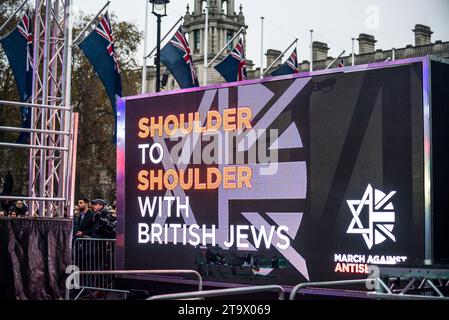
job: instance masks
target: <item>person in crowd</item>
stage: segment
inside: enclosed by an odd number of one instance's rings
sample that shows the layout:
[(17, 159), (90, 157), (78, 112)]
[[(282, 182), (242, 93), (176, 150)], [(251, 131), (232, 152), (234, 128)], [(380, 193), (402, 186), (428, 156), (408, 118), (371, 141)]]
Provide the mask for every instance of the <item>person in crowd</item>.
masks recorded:
[(9, 211), (11, 212), (15, 212), (17, 217), (23, 217), (27, 215), (28, 211), (28, 207), (20, 200), (17, 200), (14, 205), (10, 207)]
[(4, 210), (0, 210), (0, 217), (5, 217), (6, 216), (6, 212)]
[(92, 237), (94, 232), (95, 226), (95, 216), (93, 212), (89, 208), (89, 200), (86, 198), (80, 198), (78, 201), (79, 215), (74, 217), (74, 237)]
[(91, 201), (92, 203), (95, 215), (95, 227), (94, 236), (97, 238), (114, 239), (116, 235), (115, 232), (116, 224), (116, 220), (114, 216), (106, 209), (107, 202), (102, 199), (96, 199)]

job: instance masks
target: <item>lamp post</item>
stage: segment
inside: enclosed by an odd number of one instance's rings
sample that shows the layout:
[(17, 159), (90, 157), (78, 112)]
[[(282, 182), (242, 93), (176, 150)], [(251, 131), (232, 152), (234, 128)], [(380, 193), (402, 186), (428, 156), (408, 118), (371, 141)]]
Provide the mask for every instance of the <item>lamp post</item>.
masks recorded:
[(143, 57), (142, 68), (141, 93), (144, 94), (146, 90), (147, 78), (146, 80), (147, 71), (147, 67), (146, 63), (147, 59), (147, 51), (148, 31), (148, 21), (149, 15), (148, 11), (149, 7), (149, 1), (145, 0), (145, 17), (144, 36), (144, 40)]
[(171, 1), (167, 0), (148, 0), (152, 5), (152, 12), (157, 18), (157, 43), (156, 62), (155, 60), (156, 66), (156, 92), (160, 92), (161, 85), (160, 72), (160, 53), (161, 31), (161, 18), (167, 15), (166, 12), (166, 5)]

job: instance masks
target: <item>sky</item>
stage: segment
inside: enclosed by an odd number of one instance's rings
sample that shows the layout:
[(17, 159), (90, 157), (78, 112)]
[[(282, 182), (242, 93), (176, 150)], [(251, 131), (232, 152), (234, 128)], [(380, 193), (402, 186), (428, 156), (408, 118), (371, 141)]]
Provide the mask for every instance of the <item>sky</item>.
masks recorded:
[[(377, 39), (376, 49), (402, 48), (409, 44), (414, 44), (414, 35), (412, 31), (416, 23), (430, 25), (433, 32), (432, 41), (440, 40), (449, 42), (449, 0), (343, 0), (339, 1), (327, 0), (304, 1), (298, 0), (236, 0), (235, 12), (239, 13), (239, 5), (242, 4), (248, 30), (247, 39), (247, 58), (253, 60), (256, 66), (260, 66), (260, 44), (261, 16), (265, 17), (264, 30), (264, 51), (270, 49), (285, 50), (294, 39), (298, 37), (298, 61), (309, 60), (310, 54), (310, 29), (314, 29), (314, 40), (327, 43), (330, 48), (329, 55), (335, 57), (345, 49), (348, 55), (352, 50), (352, 43), (351, 38), (356, 38), (361, 33), (367, 33), (373, 35)], [(120, 19), (135, 23), (143, 32), (145, 17), (145, 0), (111, 0), (110, 8)], [(193, 0), (171, 0), (167, 7), (168, 16), (162, 19), (162, 34), (165, 34), (181, 15), (185, 15), (187, 3), (193, 11)], [(96, 14), (107, 0), (73, 0), (75, 10), (80, 10), (86, 13)], [(150, 14), (148, 46), (150, 50), (156, 45), (156, 17)], [(138, 62), (143, 54), (143, 40), (138, 53)], [(358, 53), (358, 45), (356, 41), (355, 52)]]

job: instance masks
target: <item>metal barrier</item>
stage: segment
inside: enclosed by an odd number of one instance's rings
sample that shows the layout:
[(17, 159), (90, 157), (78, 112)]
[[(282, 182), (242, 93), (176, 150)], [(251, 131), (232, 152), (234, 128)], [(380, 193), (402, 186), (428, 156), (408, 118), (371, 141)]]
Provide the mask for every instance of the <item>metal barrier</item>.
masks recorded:
[[(116, 269), (115, 248), (115, 239), (80, 238), (74, 239), (72, 250), (72, 264), (76, 266), (81, 271), (108, 271)], [(81, 288), (85, 288), (103, 290), (113, 290), (114, 275), (86, 275), (79, 276), (79, 281), (78, 286)]]
[(76, 271), (70, 274), (66, 280), (66, 284), (65, 295), (66, 300), (70, 300), (70, 289), (77, 289), (81, 288), (79, 285), (79, 276), (84, 275), (107, 275), (111, 276), (116, 275), (141, 275), (145, 274), (154, 275), (182, 274), (190, 274), (195, 275), (198, 279), (198, 291), (202, 291), (203, 285), (203, 280), (201, 276), (197, 271), (191, 270), (113, 270), (109, 271)]
[(328, 287), (345, 285), (364, 284), (374, 281), (375, 288), (376, 286), (377, 288), (379, 283), (384, 288), (387, 293), (391, 294), (390, 290), (381, 279), (377, 278), (367, 279), (345, 280), (340, 281), (318, 282), (311, 282), (299, 284), (293, 288), (290, 294), (289, 300), (295, 300), (296, 294), (300, 289), (304, 289), (308, 287)]
[(163, 300), (186, 299), (197, 298), (218, 297), (234, 295), (254, 293), (269, 292), (273, 291), (278, 292), (278, 300), (284, 300), (285, 293), (283, 287), (276, 285), (269, 285), (265, 286), (258, 286), (238, 288), (223, 289), (193, 292), (180, 293), (160, 295), (152, 296), (146, 300)]
[[(299, 290), (304, 289), (308, 287), (328, 287), (345, 285), (362, 284), (370, 283), (374, 282), (374, 287), (379, 289), (376, 291), (369, 291), (365, 292), (366, 298), (373, 299), (398, 300), (449, 300), (449, 298), (443, 296), (441, 292), (433, 285), (433, 283), (429, 282), (429, 286), (439, 295), (437, 296), (427, 296), (419, 295), (405, 294), (406, 290), (405, 288), (401, 293), (393, 293), (390, 289), (381, 278), (374, 278), (370, 279), (346, 280), (340, 281), (318, 282), (312, 282), (299, 284), (293, 288), (290, 295), (289, 300), (295, 300), (296, 295)], [(378, 292), (381, 286), (384, 292)]]
[(449, 298), (442, 296), (426, 296), (422, 295), (400, 294), (396, 294), (392, 293), (390, 294), (386, 293), (368, 292), (366, 296), (373, 299), (392, 300), (433, 300), (431, 301), (438, 300), (442, 300), (449, 301)]

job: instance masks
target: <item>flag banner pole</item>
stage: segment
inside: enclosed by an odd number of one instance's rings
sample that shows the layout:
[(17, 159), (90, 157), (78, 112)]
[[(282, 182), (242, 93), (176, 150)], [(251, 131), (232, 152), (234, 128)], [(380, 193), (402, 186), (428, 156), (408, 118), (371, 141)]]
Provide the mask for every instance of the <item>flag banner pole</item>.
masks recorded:
[(26, 3), (27, 5), (28, 0), (25, 0), (14, 12), (6, 21), (0, 28), (0, 33), (2, 32), (7, 25), (16, 15), (25, 5)]
[(210, 61), (207, 66), (208, 68), (212, 65), (213, 61), (214, 63), (218, 58), (226, 49), (245, 29), (244, 27), (241, 27), (239, 31), (235, 34), (233, 38), (227, 42), (223, 48), (217, 54), (211, 61), (211, 62)]
[(341, 56), (347, 51), (343, 50), (339, 55), (339, 56), (332, 61), (326, 68), (325, 70), (328, 70)]
[[(180, 17), (177, 21), (167, 33), (162, 37), (161, 42), (163, 42), (169, 35), (178, 25), (180, 21), (181, 21), (185, 18), (184, 17)], [(156, 51), (157, 47), (156, 47), (144, 58), (146, 59), (150, 58), (152, 54)]]
[(203, 73), (203, 84), (205, 87), (208, 83), (208, 62), (207, 64), (208, 58), (208, 42), (209, 22), (209, 6), (207, 2), (206, 1), (205, 12), (205, 22), (204, 43), (204, 52)]
[(313, 34), (314, 30), (312, 28), (310, 31), (310, 69), (309, 67), (310, 72), (313, 72)]
[(85, 27), (78, 35), (73, 42), (74, 45), (76, 45), (78, 44), (78, 40), (83, 36), (86, 31), (102, 13), (109, 5), (110, 3), (110, 1), (107, 1), (107, 2), (99, 11), (96, 15)]
[(277, 57), (269, 67), (267, 67), (266, 71), (263, 73), (264, 75), (268, 73), (267, 72), (271, 70), (271, 69), (286, 53), (290, 48), (298, 42), (298, 38), (296, 39), (295, 39), (285, 51)]
[(352, 38), (352, 66), (355, 66), (355, 46), (354, 41), (355, 43), (355, 38)]

